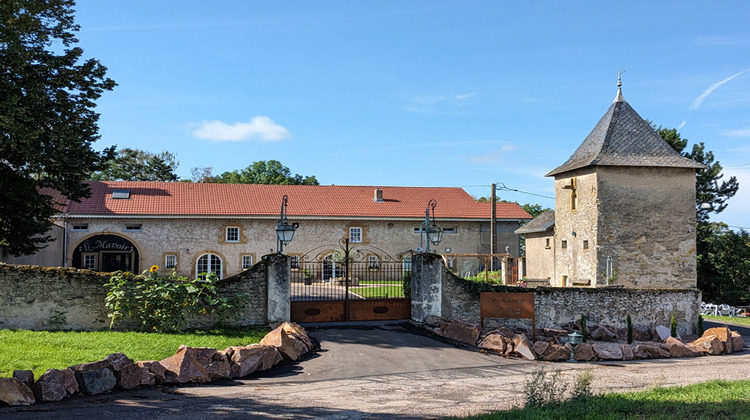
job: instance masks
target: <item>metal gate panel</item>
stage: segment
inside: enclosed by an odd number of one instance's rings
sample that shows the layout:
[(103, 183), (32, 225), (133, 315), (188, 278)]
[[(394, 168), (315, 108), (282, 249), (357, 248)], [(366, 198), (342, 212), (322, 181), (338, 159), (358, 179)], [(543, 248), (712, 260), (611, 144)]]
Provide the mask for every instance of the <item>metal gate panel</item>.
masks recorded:
[(411, 299), (378, 299), (376, 300), (371, 300), (349, 301), (349, 321), (367, 321), (390, 320), (411, 319)]
[(345, 301), (296, 301), (291, 303), (291, 319), (293, 322), (304, 323), (336, 322), (342, 322), (346, 321), (345, 312)]

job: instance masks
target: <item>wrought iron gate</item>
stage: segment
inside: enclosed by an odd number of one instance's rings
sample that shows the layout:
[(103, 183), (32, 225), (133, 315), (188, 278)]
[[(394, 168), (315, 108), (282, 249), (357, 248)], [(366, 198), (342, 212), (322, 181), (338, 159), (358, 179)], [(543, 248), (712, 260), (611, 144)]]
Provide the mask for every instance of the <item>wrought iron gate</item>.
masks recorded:
[(348, 239), (343, 239), (338, 246), (321, 246), (301, 257), (293, 258), (291, 278), (291, 321), (303, 323), (410, 319), (411, 301), (409, 297), (409, 284), (404, 290), (404, 279), (410, 280), (411, 268), (411, 254), (396, 259), (376, 247), (349, 243)]

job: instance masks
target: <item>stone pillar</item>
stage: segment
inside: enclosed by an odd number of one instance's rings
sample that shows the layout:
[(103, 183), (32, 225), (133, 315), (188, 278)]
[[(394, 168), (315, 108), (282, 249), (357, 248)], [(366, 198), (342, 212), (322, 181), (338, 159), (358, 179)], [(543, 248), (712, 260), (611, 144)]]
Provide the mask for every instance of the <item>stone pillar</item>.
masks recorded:
[(412, 283), (411, 294), (411, 319), (417, 322), (423, 322), (427, 316), (442, 316), (442, 286), (443, 276), (445, 269), (441, 259), (438, 255), (432, 254), (416, 254), (413, 259), (411, 279)]
[(267, 260), (268, 268), (268, 279), (267, 322), (270, 324), (279, 322), (290, 321), (290, 295), (291, 283), (290, 279), (291, 269), (291, 259), (285, 255), (275, 255), (269, 255)]

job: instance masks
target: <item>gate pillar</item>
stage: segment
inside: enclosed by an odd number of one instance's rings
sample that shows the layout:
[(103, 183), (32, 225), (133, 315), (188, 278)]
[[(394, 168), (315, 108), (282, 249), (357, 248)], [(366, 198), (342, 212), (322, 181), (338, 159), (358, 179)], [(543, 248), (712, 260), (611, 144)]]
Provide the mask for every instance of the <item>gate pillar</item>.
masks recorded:
[(270, 324), (280, 322), (290, 321), (291, 312), (290, 299), (290, 290), (291, 260), (288, 256), (274, 254), (267, 256), (268, 270), (268, 288), (267, 311), (267, 322)]
[(411, 317), (413, 321), (422, 322), (430, 315), (437, 316), (442, 316), (442, 286), (445, 269), (441, 257), (435, 254), (416, 254), (413, 258), (411, 279), (412, 283), (411, 292)]

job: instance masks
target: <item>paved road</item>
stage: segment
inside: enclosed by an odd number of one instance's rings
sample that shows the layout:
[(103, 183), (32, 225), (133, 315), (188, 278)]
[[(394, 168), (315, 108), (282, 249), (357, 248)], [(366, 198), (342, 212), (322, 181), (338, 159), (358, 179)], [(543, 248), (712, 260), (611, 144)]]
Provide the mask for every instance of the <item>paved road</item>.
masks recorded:
[(319, 353), (301, 362), (278, 367), (262, 376), (233, 381), (223, 381), (210, 385), (144, 389), (92, 397), (75, 397), (59, 403), (45, 403), (23, 408), (8, 407), (0, 408), (1, 418), (80, 418), (87, 417), (115, 419), (139, 417), (172, 418), (206, 418), (227, 417), (356, 419), (361, 418), (417, 418), (462, 415), (509, 408), (523, 402), (524, 382), (531, 373), (541, 368), (551, 371), (560, 371), (562, 380), (571, 382), (583, 371), (590, 370), (594, 378), (593, 386), (596, 391), (626, 391), (661, 386), (690, 384), (712, 379), (746, 379), (750, 377), (750, 349), (727, 356), (609, 363), (546, 363), (504, 358), (453, 345), (427, 335), (409, 325), (383, 325), (311, 330), (311, 335), (319, 340), (322, 348)]

